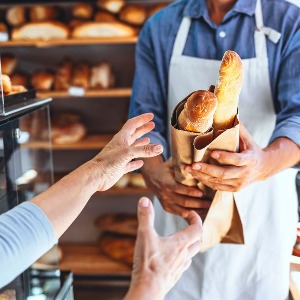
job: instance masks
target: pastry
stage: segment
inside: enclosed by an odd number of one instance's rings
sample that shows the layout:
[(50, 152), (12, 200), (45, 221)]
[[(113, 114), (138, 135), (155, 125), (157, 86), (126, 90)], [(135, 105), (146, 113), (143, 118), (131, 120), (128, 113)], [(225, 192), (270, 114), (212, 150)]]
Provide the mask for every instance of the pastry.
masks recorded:
[(114, 84), (114, 77), (112, 72), (111, 67), (108, 63), (101, 63), (97, 65), (96, 65), (91, 68), (91, 77), (90, 84), (91, 88), (95, 89), (98, 88), (106, 89), (112, 87)]
[(122, 8), (125, 4), (125, 0), (98, 0), (97, 4), (99, 8), (104, 9), (112, 13), (119, 13)]
[(79, 123), (72, 123), (74, 124), (67, 125), (63, 127), (59, 127), (55, 125), (52, 126), (51, 132), (52, 140), (54, 144), (72, 144), (77, 142), (81, 140), (86, 134), (86, 128), (83, 124)]
[(84, 64), (78, 64), (74, 69), (73, 74), (72, 81), (71, 85), (74, 86), (81, 87), (85, 89), (88, 89), (90, 85), (90, 69), (88, 65)]
[(184, 105), (184, 108), (179, 115), (178, 120), (178, 125), (180, 129), (193, 132), (205, 133), (212, 127), (214, 114), (217, 108), (218, 102), (217, 98), (212, 92), (203, 90), (199, 90), (191, 94)]
[(98, 11), (95, 15), (94, 21), (95, 20), (97, 22), (112, 22), (117, 20), (115, 16), (112, 14), (108, 12), (102, 11)]
[(47, 91), (51, 90), (54, 82), (54, 75), (50, 72), (44, 71), (40, 71), (35, 73), (34, 73), (31, 79), (31, 83), (33, 87), (34, 88), (39, 91)]
[(3, 93), (6, 94), (10, 93), (12, 91), (12, 87), (10, 77), (8, 75), (2, 74), (0, 77), (2, 81), (2, 86), (1, 84), (0, 89), (3, 89)]
[(21, 6), (11, 6), (6, 12), (6, 20), (8, 24), (14, 27), (20, 26), (26, 23), (26, 12), (25, 7)]
[(93, 8), (91, 4), (87, 3), (80, 3), (73, 6), (72, 11), (72, 15), (75, 19), (76, 18), (87, 20), (91, 19), (93, 14)]
[(147, 11), (145, 7), (140, 5), (128, 5), (124, 7), (123, 7), (119, 15), (120, 20), (130, 24), (140, 26), (146, 21), (147, 17)]
[(50, 6), (35, 5), (30, 7), (29, 12), (31, 22), (45, 21), (54, 20), (57, 14), (57, 10), (54, 7)]
[(17, 60), (15, 56), (13, 55), (3, 55), (1, 58), (1, 63), (2, 73), (6, 74), (10, 76), (14, 71), (16, 67), (17, 63)]
[(225, 130), (232, 127), (237, 111), (239, 95), (242, 87), (243, 79), (243, 69), (242, 62), (239, 56), (236, 52), (232, 51), (226, 51), (223, 57), (219, 71), (219, 76), (217, 85), (215, 89), (215, 94), (217, 98), (218, 102), (218, 107), (214, 116), (213, 126), (215, 131), (221, 130)]
[(21, 73), (15, 73), (10, 76), (10, 77), (12, 85), (16, 86), (20, 85), (26, 87), (27, 87), (28, 83), (28, 79), (27, 76)]
[(69, 87), (71, 82), (72, 74), (72, 64), (70, 60), (66, 59), (60, 64), (55, 74), (54, 83), (54, 89), (58, 91), (63, 90), (67, 90)]

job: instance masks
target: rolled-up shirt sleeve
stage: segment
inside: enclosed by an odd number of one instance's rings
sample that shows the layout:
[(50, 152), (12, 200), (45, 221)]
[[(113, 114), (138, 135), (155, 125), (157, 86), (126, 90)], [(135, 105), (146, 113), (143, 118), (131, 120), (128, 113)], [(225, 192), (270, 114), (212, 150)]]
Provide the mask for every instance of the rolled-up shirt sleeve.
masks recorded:
[(275, 128), (271, 137), (271, 142), (280, 137), (287, 137), (300, 147), (300, 62), (300, 39), (299, 16), (298, 21), (294, 23), (294, 34), (285, 34), (288, 38), (285, 42), (285, 46), (282, 52), (282, 57), (278, 79), (278, 95), (277, 99), (278, 107), (278, 111)]
[(163, 145), (164, 149), (163, 155), (165, 160), (169, 155), (169, 149), (167, 141), (167, 123), (168, 119), (167, 114), (167, 78), (166, 74), (162, 74), (162, 64), (166, 64), (165, 61), (160, 64), (162, 58), (161, 55), (157, 54), (157, 49), (159, 45), (159, 40), (153, 32), (149, 23), (146, 23), (139, 37), (139, 40), (136, 47), (136, 67), (133, 87), (133, 91), (130, 103), (129, 116), (130, 118), (144, 113), (151, 112), (155, 115), (154, 119), (155, 125), (155, 129), (146, 135), (151, 139), (151, 143), (158, 143)]
[(31, 202), (25, 202), (7, 212), (0, 215), (0, 288), (4, 286), (10, 282), (50, 249), (53, 245), (57, 243), (52, 225), (48, 218), (38, 206)]

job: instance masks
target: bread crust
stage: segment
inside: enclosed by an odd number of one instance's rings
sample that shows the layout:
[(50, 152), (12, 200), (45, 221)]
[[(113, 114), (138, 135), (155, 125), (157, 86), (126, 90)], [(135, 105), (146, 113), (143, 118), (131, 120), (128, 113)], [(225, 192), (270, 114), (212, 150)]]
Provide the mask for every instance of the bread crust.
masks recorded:
[[(8, 75), (2, 74), (1, 79), (2, 79), (2, 83), (3, 93), (6, 94), (10, 93), (12, 91), (12, 87), (10, 77)], [(0, 89), (1, 91), (1, 87), (0, 85)]]
[(140, 5), (130, 5), (123, 7), (119, 15), (120, 20), (121, 20), (128, 23), (133, 25), (140, 26), (146, 21), (148, 13), (145, 7)]
[(183, 109), (178, 118), (178, 125), (180, 129), (193, 132), (205, 133), (212, 127), (214, 114), (217, 108), (218, 102), (216, 96), (212, 92), (204, 90), (200, 90), (191, 94), (188, 98), (185, 104)]
[(100, 8), (104, 9), (108, 11), (116, 14), (119, 13), (122, 8), (125, 4), (125, 0), (98, 0), (97, 4), (99, 8)]
[(214, 116), (214, 121), (213, 125), (215, 130), (225, 130), (231, 128), (233, 124), (237, 111), (239, 95), (242, 87), (243, 79), (243, 69), (242, 62), (239, 56), (236, 52), (232, 51), (226, 51), (224, 55), (220, 66), (218, 82), (215, 90), (215, 94), (218, 100), (218, 107)]

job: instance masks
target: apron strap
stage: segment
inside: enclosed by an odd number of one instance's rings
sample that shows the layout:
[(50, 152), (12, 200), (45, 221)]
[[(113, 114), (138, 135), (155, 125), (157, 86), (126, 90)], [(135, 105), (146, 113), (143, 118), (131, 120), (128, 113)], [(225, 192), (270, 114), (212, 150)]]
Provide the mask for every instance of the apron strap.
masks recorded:
[(191, 23), (191, 19), (189, 17), (185, 17), (183, 18), (176, 36), (175, 42), (173, 48), (172, 56), (177, 55), (175, 56), (179, 56), (182, 55), (186, 42), (190, 27)]

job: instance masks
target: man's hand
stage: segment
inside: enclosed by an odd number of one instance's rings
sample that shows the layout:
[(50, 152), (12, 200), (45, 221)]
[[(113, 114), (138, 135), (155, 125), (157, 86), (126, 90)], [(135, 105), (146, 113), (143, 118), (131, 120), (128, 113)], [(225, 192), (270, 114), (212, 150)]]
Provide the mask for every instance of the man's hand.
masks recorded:
[(90, 161), (94, 168), (96, 168), (102, 179), (98, 190), (105, 191), (114, 185), (124, 174), (138, 169), (143, 166), (143, 162), (141, 159), (135, 160), (138, 158), (147, 158), (157, 156), (163, 152), (163, 148), (161, 145), (149, 144), (150, 142), (149, 138), (138, 139), (152, 130), (155, 126), (153, 122), (151, 122), (154, 116), (152, 113), (147, 113), (128, 120), (122, 128), (98, 155)]
[(189, 212), (188, 219), (190, 225), (180, 232), (168, 237), (160, 237), (156, 232), (153, 226), (154, 222), (154, 210), (151, 201), (144, 197), (140, 199), (138, 206), (138, 216), (139, 224), (134, 256), (134, 263), (132, 275), (132, 279), (129, 291), (125, 299), (140, 299), (138, 300), (150, 299), (163, 300), (168, 291), (172, 288), (179, 279), (184, 271), (190, 266), (192, 259), (200, 250), (202, 233), (202, 223), (200, 217), (193, 211)]
[(202, 191), (195, 187), (189, 187), (176, 182), (174, 178), (174, 173), (172, 161), (169, 160), (165, 162), (161, 162), (150, 168), (148, 166), (147, 172), (143, 172), (144, 177), (147, 185), (156, 194), (160, 201), (163, 207), (166, 211), (186, 218), (191, 210), (194, 210), (204, 219), (211, 204), (211, 201), (201, 200), (200, 197), (204, 196)]
[(240, 153), (235, 153), (224, 151), (212, 151), (211, 157), (217, 161), (220, 165), (216, 165), (204, 163), (195, 163), (185, 168), (185, 170), (193, 175), (197, 179), (204, 184), (215, 190), (237, 192), (252, 183), (266, 178), (266, 168), (267, 156), (266, 152), (257, 145), (248, 132), (242, 124), (240, 126)]

